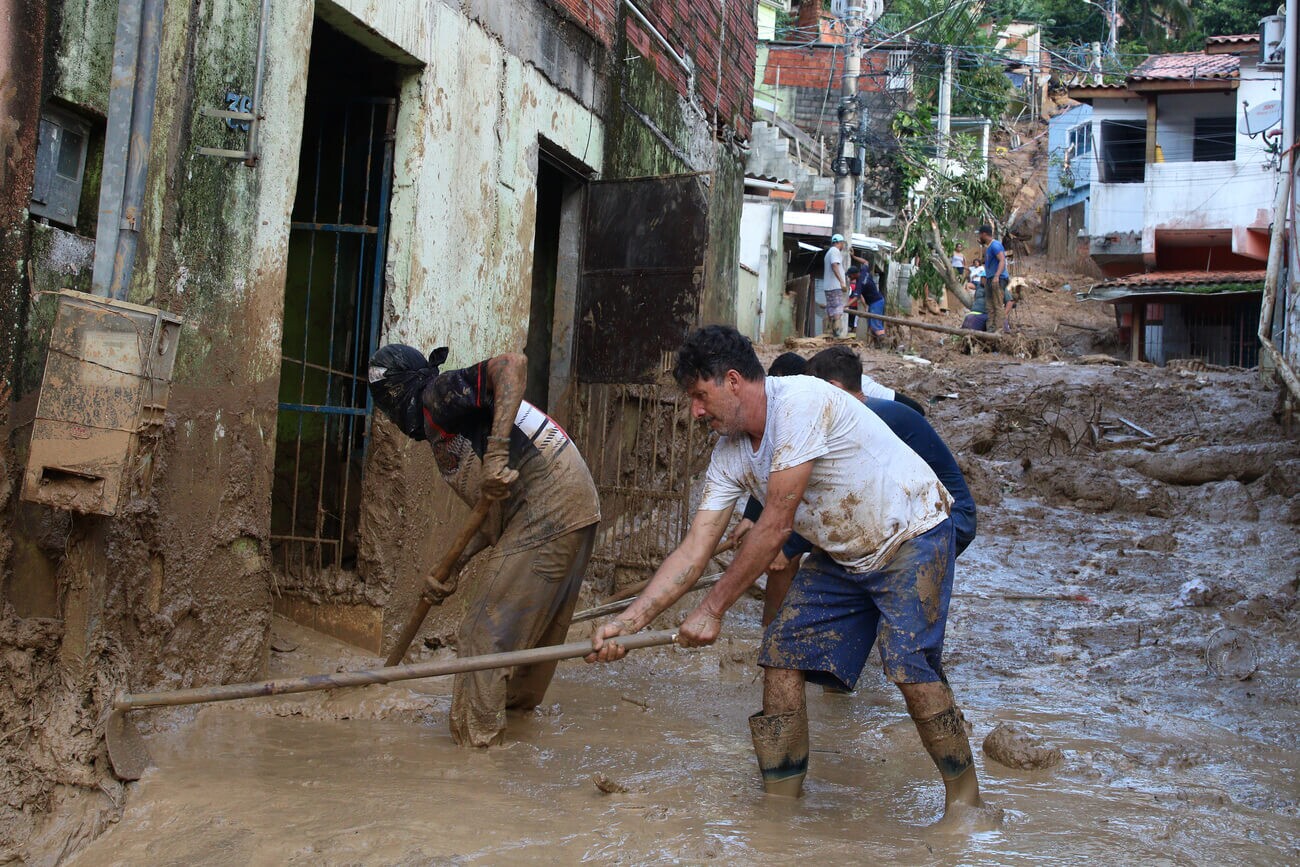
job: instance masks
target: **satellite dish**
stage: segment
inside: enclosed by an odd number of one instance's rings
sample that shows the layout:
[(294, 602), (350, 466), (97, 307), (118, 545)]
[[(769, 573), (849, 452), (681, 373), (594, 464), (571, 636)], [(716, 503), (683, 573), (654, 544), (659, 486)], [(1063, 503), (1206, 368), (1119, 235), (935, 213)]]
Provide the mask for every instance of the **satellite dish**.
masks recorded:
[(1282, 117), (1282, 106), (1280, 100), (1270, 100), (1249, 108), (1239, 124), (1239, 133), (1252, 137), (1260, 134), (1278, 124)]

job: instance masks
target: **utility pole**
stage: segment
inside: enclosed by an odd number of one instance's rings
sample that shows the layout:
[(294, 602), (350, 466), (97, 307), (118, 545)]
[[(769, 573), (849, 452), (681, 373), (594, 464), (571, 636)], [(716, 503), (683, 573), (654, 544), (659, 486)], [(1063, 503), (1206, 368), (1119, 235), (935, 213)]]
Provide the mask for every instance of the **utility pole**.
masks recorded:
[(864, 7), (861, 0), (841, 0), (833, 5), (846, 35), (845, 62), (841, 83), (841, 96), (838, 111), (839, 132), (836, 157), (833, 163), (835, 178), (832, 231), (850, 239), (856, 227), (854, 223), (854, 194), (861, 171), (861, 166), (854, 153), (857, 128), (858, 100), (858, 83), (861, 63)]
[(1108, 40), (1108, 48), (1111, 61), (1115, 64), (1117, 57), (1117, 29), (1118, 21), (1117, 0), (1109, 0), (1108, 5), (1108, 21), (1109, 25)]
[(1095, 0), (1082, 0), (1087, 4), (1099, 9), (1106, 17), (1108, 23), (1107, 46), (1107, 55), (1112, 64), (1116, 64), (1118, 42), (1117, 38), (1118, 24), (1118, 17), (1117, 0), (1105, 0), (1105, 5)]
[(943, 66), (938, 99), (938, 140), (936, 150), (936, 156), (940, 171), (947, 172), (944, 163), (947, 157), (951, 132), (951, 109), (954, 57), (953, 47), (945, 46), (943, 50)]

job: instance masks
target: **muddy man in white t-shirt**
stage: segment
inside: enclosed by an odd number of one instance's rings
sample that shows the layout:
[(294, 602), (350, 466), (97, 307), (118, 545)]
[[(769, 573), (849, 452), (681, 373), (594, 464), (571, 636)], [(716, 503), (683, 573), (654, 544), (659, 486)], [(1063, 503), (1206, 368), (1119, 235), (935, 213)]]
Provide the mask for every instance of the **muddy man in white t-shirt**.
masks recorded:
[(640, 630), (683, 595), (703, 572), (740, 496), (753, 495), (766, 505), (761, 518), (745, 537), (730, 567), (679, 627), (679, 644), (705, 646), (718, 639), (726, 612), (767, 567), (793, 529), (817, 546), (795, 577), (784, 602), (765, 632), (758, 663), (764, 667), (763, 710), (750, 718), (753, 741), (767, 792), (798, 796), (807, 767), (808, 739), (805, 682), (853, 688), (878, 636), (885, 675), (898, 685), (924, 744), (939, 770), (946, 788), (945, 823), (979, 826), (997, 818), (982, 805), (965, 724), (943, 671), (941, 657), (955, 558), (951, 497), (930, 468), (873, 413), (847, 393), (812, 377), (766, 378), (749, 340), (728, 326), (706, 326), (690, 335), (677, 353), (674, 377), (691, 398), (693, 415), (720, 434), (706, 477), (701, 505), (682, 544), (665, 560), (644, 592), (621, 616), (597, 629), (589, 661), (620, 659), (626, 651), (606, 639)]

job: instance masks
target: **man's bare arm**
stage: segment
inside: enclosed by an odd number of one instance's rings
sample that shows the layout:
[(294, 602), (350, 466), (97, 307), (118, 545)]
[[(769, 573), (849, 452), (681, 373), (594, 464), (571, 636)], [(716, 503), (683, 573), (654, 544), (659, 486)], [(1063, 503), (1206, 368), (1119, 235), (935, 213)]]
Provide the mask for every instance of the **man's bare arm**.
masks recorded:
[(701, 511), (697, 513), (683, 542), (665, 559), (646, 588), (618, 619), (624, 624), (627, 632), (639, 631), (680, 598), (693, 586), (703, 572), (729, 522), (732, 509), (719, 511)]
[(518, 471), (509, 467), (509, 453), (510, 435), (522, 400), (527, 378), (527, 358), (521, 354), (507, 353), (490, 358), (486, 364), (488, 377), (487, 389), (493, 396), (493, 419), (483, 459), (483, 495), (495, 501), (509, 496), (510, 486), (518, 477)]
[(698, 611), (719, 622), (725, 613), (768, 567), (792, 531), (795, 514), (811, 477), (813, 461), (770, 474), (767, 498), (762, 514), (752, 530), (746, 536), (734, 559), (719, 581), (708, 593), (697, 607)]
[(488, 389), (493, 396), (494, 408), (491, 435), (508, 439), (522, 401), (527, 381), (527, 357), (518, 353), (505, 353), (489, 359), (487, 363)]

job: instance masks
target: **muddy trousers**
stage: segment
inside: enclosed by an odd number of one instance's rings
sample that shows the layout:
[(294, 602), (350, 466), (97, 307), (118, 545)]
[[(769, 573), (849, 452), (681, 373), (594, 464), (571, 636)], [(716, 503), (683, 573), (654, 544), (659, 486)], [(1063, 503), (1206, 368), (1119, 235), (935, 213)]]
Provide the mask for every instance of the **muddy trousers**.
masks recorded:
[[(479, 582), (458, 632), (458, 654), (463, 657), (564, 643), (597, 532), (595, 523), (529, 549), (493, 555), (483, 580)], [(487, 747), (501, 742), (506, 724), (506, 709), (530, 709), (541, 702), (557, 665), (552, 662), (538, 665), (474, 672), (455, 675), (449, 725), (454, 742), (464, 746)]]

